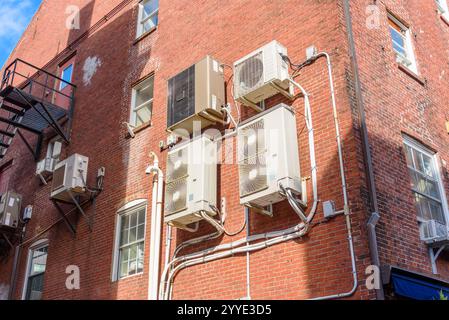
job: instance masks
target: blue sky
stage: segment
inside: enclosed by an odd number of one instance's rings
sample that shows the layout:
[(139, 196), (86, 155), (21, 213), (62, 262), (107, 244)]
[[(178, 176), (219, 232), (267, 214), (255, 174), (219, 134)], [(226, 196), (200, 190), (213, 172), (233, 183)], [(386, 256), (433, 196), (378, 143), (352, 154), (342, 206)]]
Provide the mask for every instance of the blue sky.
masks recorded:
[(42, 0), (0, 0), (0, 66), (3, 66), (9, 55), (14, 48), (40, 4)]

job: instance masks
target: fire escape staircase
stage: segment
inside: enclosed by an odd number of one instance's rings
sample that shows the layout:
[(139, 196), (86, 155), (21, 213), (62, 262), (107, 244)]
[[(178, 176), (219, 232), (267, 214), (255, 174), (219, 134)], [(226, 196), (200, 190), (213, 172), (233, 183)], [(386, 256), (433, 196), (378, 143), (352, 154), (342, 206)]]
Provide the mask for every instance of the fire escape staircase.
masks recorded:
[[(65, 143), (69, 143), (74, 103), (74, 96), (75, 86), (68, 82), (44, 70), (34, 66), (18, 58), (5, 69), (0, 89), (0, 161), (4, 158), (16, 135), (18, 135), (37, 161), (39, 157), (44, 131), (50, 127)], [(38, 136), (35, 148), (27, 139), (22, 130), (30, 132)], [(65, 92), (59, 89), (61, 83), (65, 84)]]

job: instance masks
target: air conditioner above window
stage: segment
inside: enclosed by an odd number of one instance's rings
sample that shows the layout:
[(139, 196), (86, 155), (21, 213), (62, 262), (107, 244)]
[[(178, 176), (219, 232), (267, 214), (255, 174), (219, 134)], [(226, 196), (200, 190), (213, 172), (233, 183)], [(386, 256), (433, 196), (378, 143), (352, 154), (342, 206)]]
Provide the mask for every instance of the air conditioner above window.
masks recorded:
[(58, 163), (55, 167), (53, 175), (51, 198), (72, 203), (72, 195), (80, 194), (85, 192), (88, 166), (88, 158), (78, 154), (73, 154), (72, 156)]
[(0, 227), (17, 228), (19, 222), (19, 218), (21, 207), (22, 196), (13, 192), (9, 191), (1, 195), (0, 202)]
[(238, 162), (240, 181), (240, 203), (254, 206), (263, 207), (279, 202), (285, 199), (280, 193), (280, 185), (297, 195), (301, 194), (302, 190), (300, 174), (299, 155), (297, 140), (296, 118), (292, 109), (284, 104), (280, 104), (263, 112), (240, 126), (238, 132)]
[(289, 80), (289, 71), (287, 62), (281, 57), (287, 54), (287, 49), (277, 41), (273, 41), (258, 49), (239, 60), (234, 63), (234, 95), (235, 99), (244, 104), (258, 109), (257, 104), (266, 99), (280, 92), (287, 92), (293, 95), (293, 88)]
[(180, 145), (168, 153), (166, 174), (165, 203), (165, 222), (177, 227), (183, 228), (188, 225), (202, 219), (200, 213), (203, 212), (213, 217), (216, 213), (212, 208), (216, 206), (217, 182), (217, 155), (216, 144), (207, 137), (203, 136)]
[(429, 244), (438, 242), (446, 240), (449, 240), (449, 235), (448, 230), (446, 225), (436, 220), (428, 220), (420, 223), (421, 239), (425, 242)]

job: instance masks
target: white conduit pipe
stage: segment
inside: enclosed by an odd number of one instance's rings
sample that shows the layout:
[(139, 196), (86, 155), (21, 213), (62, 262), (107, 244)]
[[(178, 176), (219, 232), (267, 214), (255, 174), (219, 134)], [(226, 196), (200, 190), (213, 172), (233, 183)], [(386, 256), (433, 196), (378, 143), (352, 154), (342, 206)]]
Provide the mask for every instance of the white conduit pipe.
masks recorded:
[(152, 202), (151, 221), (150, 259), (149, 264), (148, 297), (149, 300), (157, 300), (158, 294), (158, 285), (160, 258), (161, 231), (162, 221), (162, 208), (163, 186), (163, 173), (159, 166), (159, 162), (155, 153), (151, 151), (150, 155), (154, 160), (154, 164), (149, 166), (146, 170), (146, 174), (157, 174), (157, 180), (153, 182)]
[[(251, 301), (251, 296), (250, 269), (250, 253), (249, 250), (246, 254), (246, 298)], [(244, 209), (246, 225), (246, 238), (248, 238), (250, 233), (250, 224), (249, 209), (250, 208), (246, 207)], [(246, 244), (248, 247), (249, 243), (247, 240)]]
[(336, 131), (336, 136), (338, 151), (340, 170), (342, 188), (344, 203), (344, 211), (348, 235), (348, 239), (351, 261), (353, 280), (353, 287), (347, 292), (331, 295), (313, 298), (312, 300), (318, 300), (337, 299), (352, 296), (357, 289), (358, 282), (357, 277), (356, 261), (353, 242), (350, 216), (348, 195), (347, 192), (347, 185), (345, 176), (343, 155), (337, 108), (333, 78), (333, 74), (331, 60), (329, 54), (325, 52), (322, 52), (315, 55), (312, 59), (317, 59), (324, 56), (326, 58), (327, 64), (333, 111), (334, 122)]
[[(171, 295), (173, 278), (178, 271), (184, 268), (198, 263), (188, 264), (189, 260), (196, 261), (200, 261), (199, 263), (203, 263), (222, 258), (224, 256), (232, 255), (238, 252), (237, 248), (247, 243), (260, 240), (266, 240), (266, 241), (243, 247), (243, 252), (248, 252), (256, 250), (252, 246), (259, 248), (262, 244), (263, 248), (282, 242), (295, 238), (300, 237), (308, 231), (308, 225), (312, 220), (316, 212), (318, 203), (317, 181), (317, 177), (316, 173), (317, 169), (315, 156), (314, 141), (309, 96), (302, 86), (291, 80), (293, 84), (299, 88), (304, 95), (306, 115), (306, 124), (308, 128), (309, 138), (310, 159), (312, 171), (313, 197), (314, 201), (306, 222), (303, 222), (295, 226), (283, 230), (254, 235), (226, 244), (221, 245), (183, 256), (174, 258), (165, 268), (162, 274), (159, 295), (160, 299), (169, 299)], [(227, 249), (231, 249), (230, 250), (206, 257), (210, 254)], [(182, 263), (172, 270), (173, 266), (180, 261)]]

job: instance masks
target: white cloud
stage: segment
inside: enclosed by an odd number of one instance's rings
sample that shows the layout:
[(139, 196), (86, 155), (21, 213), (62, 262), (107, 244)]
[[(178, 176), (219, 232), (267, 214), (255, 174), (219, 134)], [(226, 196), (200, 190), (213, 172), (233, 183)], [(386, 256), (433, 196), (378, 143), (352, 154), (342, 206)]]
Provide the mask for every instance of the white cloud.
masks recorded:
[(31, 8), (32, 4), (31, 0), (1, 0), (0, 11), (0, 41), (6, 41), (19, 35), (24, 31), (28, 23), (30, 14), (28, 10)]

